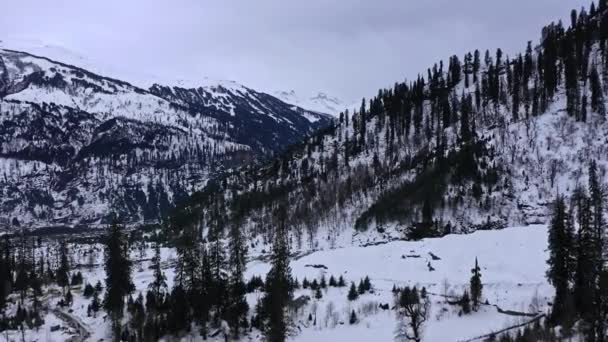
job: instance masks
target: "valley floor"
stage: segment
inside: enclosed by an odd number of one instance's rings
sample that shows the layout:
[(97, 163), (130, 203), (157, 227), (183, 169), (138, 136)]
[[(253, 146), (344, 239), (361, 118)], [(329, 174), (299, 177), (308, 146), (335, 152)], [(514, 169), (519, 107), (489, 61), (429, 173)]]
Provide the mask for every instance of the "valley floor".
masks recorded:
[[(353, 247), (316, 252), (291, 262), (292, 274), (301, 282), (305, 277), (309, 280), (342, 276), (348, 285), (369, 275), (373, 288), (372, 293), (366, 293), (354, 301), (347, 301), (348, 287), (329, 287), (322, 291), (322, 298), (316, 300), (313, 290), (298, 289), (293, 297), (310, 296), (310, 301), (291, 313), (294, 325), (292, 341), (393, 341), (397, 324), (392, 291), (393, 285), (426, 287), (432, 302), (431, 314), (425, 327), (423, 341), (473, 341), (477, 337), (529, 321), (546, 311), (555, 291), (545, 280), (547, 252), (547, 227), (538, 225), (493, 231), (481, 231), (468, 235), (455, 235), (413, 242), (397, 241), (371, 247)], [(60, 297), (49, 292), (44, 303), (48, 309), (45, 318), (46, 323), (36, 331), (25, 331), (25, 341), (90, 341), (109, 340), (109, 323), (101, 310), (96, 318), (87, 316), (87, 307), (91, 299), (83, 298), (81, 290), (74, 290), (74, 302), (70, 311), (54, 309)], [(445, 296), (460, 296), (468, 286), (475, 257), (479, 260), (482, 275), (484, 304), (478, 311), (468, 315), (459, 315), (460, 307), (448, 304)], [(135, 265), (133, 277), (137, 290), (134, 297), (141, 291), (145, 291), (152, 277), (147, 260), (154, 253), (149, 249), (144, 260)], [(94, 284), (99, 280), (103, 283), (104, 273), (101, 266), (81, 269), (86, 283)], [(270, 266), (266, 262), (256, 260), (249, 262), (246, 278), (256, 275), (265, 275)], [(173, 279), (172, 261), (175, 257), (175, 251), (164, 247), (162, 254), (169, 286)], [(0, 335), (0, 341), (22, 341), (21, 332), (11, 331)], [(261, 341), (260, 332), (252, 331), (243, 341)], [(248, 294), (249, 307), (254, 307), (260, 293)], [(359, 320), (351, 325), (348, 320), (353, 309)], [(378, 305), (389, 303), (389, 310), (382, 310)], [(186, 336), (183, 341), (197, 340), (196, 336)], [(51, 327), (61, 325), (61, 330), (51, 332)]]

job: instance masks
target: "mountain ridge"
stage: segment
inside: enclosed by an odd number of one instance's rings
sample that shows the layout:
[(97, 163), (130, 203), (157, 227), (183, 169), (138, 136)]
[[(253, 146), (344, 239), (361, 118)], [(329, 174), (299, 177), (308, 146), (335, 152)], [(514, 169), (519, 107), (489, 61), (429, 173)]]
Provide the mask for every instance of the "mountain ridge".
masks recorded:
[[(262, 166), (241, 169), (194, 196), (175, 213), (174, 227), (179, 230), (192, 225), (213, 231), (220, 228), (217, 223), (242, 224), (253, 240), (263, 245), (272, 239), (272, 227), (278, 225), (272, 213), (282, 206), (291, 214), (288, 221), (295, 249), (309, 250), (373, 243), (395, 239), (410, 239), (518, 225), (547, 222), (549, 204), (557, 192), (570, 194), (587, 179), (585, 171), (592, 158), (597, 161), (604, 179), (608, 165), (603, 144), (608, 132), (605, 115), (608, 78), (607, 55), (608, 11), (604, 8), (593, 13), (581, 11), (570, 29), (554, 23), (545, 27), (538, 48), (529, 43), (524, 52), (509, 58), (499, 49), (494, 53), (470, 52), (436, 63), (415, 80), (383, 89), (353, 112), (342, 112), (338, 122)], [(184, 222), (177, 218), (190, 217)]]
[[(256, 162), (271, 156), (331, 121), (329, 116), (288, 105), (269, 95), (241, 86), (239, 92), (218, 94), (211, 88), (199, 88), (197, 93), (208, 100), (180, 103), (156, 86), (146, 90), (125, 81), (103, 76), (79, 67), (21, 51), (2, 49), (0, 55), (0, 161), (5, 178), (0, 182), (2, 226), (93, 225), (106, 223), (113, 211), (127, 223), (158, 222), (175, 202), (205, 184), (209, 178), (243, 162)], [(267, 126), (266, 130), (256, 129), (260, 126)], [(232, 106), (236, 113), (228, 110)]]

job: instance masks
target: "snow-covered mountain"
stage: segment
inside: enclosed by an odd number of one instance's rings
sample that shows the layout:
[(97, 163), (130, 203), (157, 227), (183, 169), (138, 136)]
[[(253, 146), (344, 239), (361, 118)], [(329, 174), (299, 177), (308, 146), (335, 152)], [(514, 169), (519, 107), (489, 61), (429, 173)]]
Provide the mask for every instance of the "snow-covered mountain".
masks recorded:
[(273, 94), (278, 98), (287, 103), (321, 113), (326, 113), (338, 117), (340, 112), (343, 112), (346, 108), (352, 109), (351, 103), (347, 103), (336, 97), (327, 94), (323, 92), (320, 92), (312, 96), (308, 96), (300, 97), (293, 89), (288, 91), (275, 91)]
[(286, 223), (291, 230), (295, 248), (305, 250), (366, 244), (402, 238), (415, 239), (446, 234), (547, 222), (550, 204), (558, 193), (568, 195), (587, 182), (587, 169), (592, 161), (597, 161), (602, 179), (606, 179), (608, 168), (607, 146), (608, 126), (605, 116), (608, 103), (608, 12), (582, 13), (575, 27), (565, 28), (561, 24), (552, 24), (543, 29), (543, 39), (537, 47), (524, 45), (524, 53), (508, 57), (499, 50), (493, 52), (474, 51), (432, 65), (425, 74), (414, 81), (383, 89), (360, 110), (300, 144), (269, 163), (235, 172), (183, 205), (188, 213), (198, 209), (200, 214), (193, 220), (203, 226), (215, 219), (208, 209), (221, 198), (225, 203), (224, 210), (213, 211), (230, 215), (230, 208), (240, 207), (239, 220), (246, 222), (252, 236), (268, 241), (274, 227), (280, 224), (271, 213), (283, 205), (290, 214)]
[(147, 90), (123, 81), (99, 75), (75, 66), (24, 52), (0, 49), (0, 225), (15, 226), (94, 224), (106, 221), (113, 211), (127, 222), (156, 221), (177, 201), (205, 184), (209, 178), (225, 169), (269, 157), (331, 122), (330, 116), (290, 105), (270, 95), (230, 82), (187, 88), (155, 84)]

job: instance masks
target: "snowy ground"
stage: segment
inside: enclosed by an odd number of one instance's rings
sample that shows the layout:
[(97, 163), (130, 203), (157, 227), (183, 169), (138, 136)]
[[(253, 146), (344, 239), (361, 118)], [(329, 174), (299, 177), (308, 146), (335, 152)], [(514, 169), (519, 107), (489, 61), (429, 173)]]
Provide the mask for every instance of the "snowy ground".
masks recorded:
[[(324, 319), (328, 303), (333, 302), (339, 315), (339, 323), (335, 328), (318, 322), (317, 327), (306, 329), (296, 337), (296, 341), (376, 340), (381, 341), (393, 341), (396, 319), (393, 311), (382, 311), (361, 319), (360, 323), (354, 326), (348, 325), (348, 315), (352, 309), (359, 312), (365, 311), (362, 307), (371, 302), (393, 304), (392, 288), (394, 283), (398, 286), (425, 286), (430, 293), (443, 294), (445, 279), (450, 284), (448, 292), (460, 295), (468, 286), (475, 257), (479, 259), (484, 287), (484, 299), (504, 310), (530, 312), (530, 304), (535, 296), (539, 297), (542, 310), (553, 295), (553, 289), (545, 280), (547, 232), (545, 226), (528, 226), (495, 231), (481, 231), (468, 235), (451, 235), (446, 237), (415, 242), (399, 241), (373, 247), (355, 247), (318, 252), (292, 262), (293, 274), (301, 280), (305, 277), (320, 279), (322, 273), (337, 277), (341, 275), (349, 282), (369, 276), (375, 289), (374, 294), (366, 294), (353, 303), (346, 301), (347, 288), (329, 290), (318, 304), (319, 310), (317, 316)], [(521, 318), (500, 314), (494, 306), (487, 306), (478, 312), (468, 316), (459, 317), (456, 307), (445, 305), (442, 296), (432, 296), (432, 312), (426, 330), (424, 341), (458, 341), (492, 332), (522, 322)], [(254, 262), (249, 265), (249, 274), (264, 274), (269, 267), (266, 263)], [(319, 270), (305, 265), (325, 265), (327, 270)], [(311, 291), (301, 290), (295, 296), (306, 293), (312, 297)], [(442, 260), (432, 260), (430, 253), (435, 255)], [(429, 272), (428, 261), (435, 270)], [(407, 257), (419, 254), (419, 258)], [(308, 317), (306, 312), (301, 319)]]
[[(522, 312), (545, 311), (554, 289), (545, 281), (547, 234), (546, 226), (528, 226), (495, 231), (481, 231), (468, 235), (453, 235), (442, 238), (421, 240), (417, 242), (397, 241), (377, 246), (344, 248), (317, 252), (291, 261), (292, 273), (301, 282), (305, 276), (308, 280), (343, 276), (348, 284), (369, 275), (374, 291), (352, 302), (347, 301), (348, 287), (323, 290), (323, 298), (316, 300), (311, 289), (296, 290), (295, 297), (308, 296), (312, 298), (309, 303), (292, 314), (294, 325), (293, 341), (392, 341), (397, 323), (394, 310), (380, 310), (379, 304), (387, 303), (393, 307), (392, 286), (425, 286), (431, 295), (432, 311), (425, 329), (424, 341), (462, 341), (501, 329), (530, 319), (500, 314), (494, 304), (502, 309)], [(91, 300), (83, 298), (81, 290), (74, 290), (74, 302), (69, 315), (79, 322), (86, 332), (71, 327), (51, 310), (45, 317), (46, 323), (37, 331), (26, 331), (26, 341), (63, 341), (73, 336), (76, 342), (86, 335), (86, 341), (108, 340), (109, 324), (105, 319), (105, 313), (101, 312), (95, 317), (87, 317), (87, 306)], [(478, 258), (482, 270), (483, 298), (491, 304), (470, 315), (459, 316), (459, 307), (445, 304), (444, 293), (460, 295), (468, 285), (475, 258)], [(152, 277), (147, 261), (135, 265), (133, 277), (138, 292), (146, 290)], [(90, 268), (81, 267), (86, 283), (95, 284), (99, 279), (103, 283), (104, 274), (100, 264), (102, 256), (100, 250), (93, 258), (97, 266)], [(255, 260), (248, 264), (247, 279), (253, 275), (264, 275), (270, 267), (266, 262)], [(174, 276), (169, 266), (176, 253), (171, 249), (163, 248), (162, 255), (170, 287)], [(21, 335), (18, 331), (0, 335), (0, 341), (21, 341)], [(351, 310), (356, 310), (359, 321), (352, 326), (348, 321)], [(248, 296), (252, 309), (261, 293), (254, 293)], [(49, 308), (53, 308), (59, 297), (50, 295), (47, 303)], [(246, 340), (261, 340), (258, 332), (252, 332)], [(78, 255), (78, 263), (86, 264), (88, 256)], [(60, 324), (64, 329), (50, 333), (50, 327)], [(309, 314), (316, 318), (316, 324), (308, 320)], [(145, 258), (152, 257), (152, 251), (148, 249)], [(310, 265), (322, 265), (327, 268), (315, 268)], [(534, 301), (538, 302), (536, 308), (529, 305)], [(434, 261), (430, 253), (441, 259)], [(133, 258), (138, 258), (140, 254), (133, 252)], [(429, 271), (428, 263), (436, 270)], [(446, 290), (446, 279), (449, 286)]]

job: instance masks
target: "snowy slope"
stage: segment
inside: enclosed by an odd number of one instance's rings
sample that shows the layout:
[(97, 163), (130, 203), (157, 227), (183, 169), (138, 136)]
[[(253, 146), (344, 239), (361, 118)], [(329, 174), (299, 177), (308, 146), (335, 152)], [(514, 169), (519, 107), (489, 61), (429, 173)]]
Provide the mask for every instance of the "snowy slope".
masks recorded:
[(285, 102), (299, 107), (304, 108), (320, 113), (326, 113), (338, 118), (340, 113), (347, 109), (351, 110), (356, 107), (336, 97), (326, 94), (323, 91), (311, 96), (304, 96), (302, 97), (293, 90), (287, 91), (277, 91), (273, 92), (273, 95)]
[[(531, 314), (545, 313), (554, 291), (544, 277), (546, 266), (547, 231), (545, 226), (527, 226), (494, 231), (477, 232), (469, 235), (454, 235), (415, 242), (398, 241), (376, 246), (344, 248), (317, 252), (291, 260), (292, 275), (302, 281), (305, 277), (309, 280), (342, 276), (349, 284), (369, 275), (374, 293), (366, 293), (353, 302), (347, 300), (348, 288), (330, 287), (322, 292), (322, 299), (312, 299), (296, 312), (289, 310), (293, 324), (291, 341), (392, 341), (397, 322), (394, 310), (382, 310), (377, 306), (386, 303), (393, 307), (392, 285), (426, 287), (432, 302), (432, 312), (424, 330), (424, 342), (460, 341), (493, 332), (529, 319), (500, 313), (497, 308)], [(490, 304), (469, 315), (459, 315), (459, 307), (447, 304), (442, 294), (458, 296), (469, 286), (470, 269), (476, 258), (480, 261), (483, 286), (483, 300)], [(79, 321), (90, 334), (86, 341), (108, 340), (110, 332), (109, 322), (102, 312), (95, 317), (88, 317), (86, 309), (91, 300), (82, 296), (82, 289), (72, 289), (75, 297), (71, 315)], [(94, 284), (98, 281), (104, 282), (102, 246), (73, 245), (71, 249), (74, 253), (73, 261), (83, 273), (86, 283)], [(137, 297), (140, 291), (146, 291), (153, 275), (148, 266), (152, 251), (148, 250), (143, 257), (146, 261), (139, 261), (141, 256), (133, 249), (130, 257), (135, 261), (133, 278), (136, 288), (133, 297)], [(77, 335), (73, 328), (63, 332), (50, 333), (50, 323), (66, 325), (50, 311), (45, 318), (50, 321), (38, 331), (27, 330), (26, 337), (33, 339), (49, 336), (59, 340)], [(162, 248), (162, 264), (167, 277), (169, 288), (173, 286), (175, 273), (173, 267), (177, 252), (170, 248)], [(264, 255), (254, 251), (247, 266), (247, 278), (253, 275), (265, 275), (270, 265), (258, 259)], [(60, 298), (58, 289), (44, 301), (52, 308)], [(260, 333), (254, 329), (242, 341), (262, 341)], [(255, 292), (248, 295), (249, 307), (253, 308), (262, 293)], [(302, 296), (315, 297), (310, 289), (299, 289), (294, 294), (295, 298)], [(352, 310), (356, 311), (359, 321), (349, 326), (348, 318)], [(198, 328), (183, 339), (199, 341)], [(21, 335), (16, 330), (7, 333), (12, 339)], [(316, 320), (316, 325), (307, 320), (310, 313)], [(435, 271), (430, 272), (426, 264), (430, 262)], [(309, 266), (322, 264), (326, 269)], [(433, 254), (441, 260), (434, 260), (429, 253)], [(221, 341), (219, 336), (210, 341)], [(8, 310), (16, 309), (14, 304)]]
[[(187, 89), (157, 85), (149, 89), (140, 88), (124, 81), (99, 75), (79, 67), (23, 52), (1, 49), (0, 55), (0, 169), (4, 173), (0, 183), (0, 226), (28, 226), (97, 224), (105, 222), (114, 211), (127, 222), (153, 222), (159, 220), (175, 202), (205, 185), (208, 179), (228, 168), (266, 158), (330, 123), (331, 117), (291, 106), (271, 96), (231, 82)], [(55, 55), (70, 55), (60, 49)]]
[[(197, 210), (199, 215), (193, 221), (205, 227), (211, 219), (208, 209), (216, 195), (226, 199), (225, 214), (234, 203), (246, 210), (246, 227), (262, 245), (269, 242), (273, 227), (281, 224), (271, 215), (279, 206), (286, 206), (290, 215), (287, 223), (296, 248), (303, 251), (368, 244), (399, 239), (417, 239), (416, 235), (435, 236), (456, 232), (466, 233), (478, 230), (548, 222), (549, 205), (558, 193), (568, 196), (578, 187), (587, 183), (586, 173), (591, 160), (597, 161), (603, 182), (608, 180), (608, 156), (606, 149), (608, 124), (599, 107), (608, 108), (608, 44), (599, 43), (600, 17), (608, 17), (607, 12), (580, 19), (577, 30), (552, 24), (543, 32), (553, 35), (557, 45), (564, 44), (584, 28), (590, 33), (582, 47), (588, 46), (588, 55), (584, 55), (587, 73), (576, 72), (577, 90), (566, 89), (565, 57), (557, 54), (553, 63), (556, 82), (549, 88), (544, 82), (543, 45), (516, 56), (478, 52), (478, 68), (474, 70), (472, 61), (466, 66), (462, 61), (472, 59), (473, 51), (462, 58), (453, 56), (448, 63), (439, 61), (428, 70), (429, 76), (383, 89), (365, 103), (365, 116), (358, 110), (335, 126), (312, 137), (265, 165), (242, 169), (210, 187), (210, 192), (186, 202), (182, 208)], [(597, 72), (597, 90), (592, 89), (589, 75), (594, 68)], [(598, 103), (592, 106), (590, 98), (595, 91)], [(526, 84), (523, 69), (529, 72)]]

